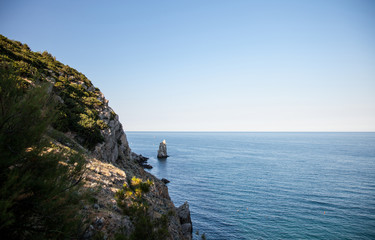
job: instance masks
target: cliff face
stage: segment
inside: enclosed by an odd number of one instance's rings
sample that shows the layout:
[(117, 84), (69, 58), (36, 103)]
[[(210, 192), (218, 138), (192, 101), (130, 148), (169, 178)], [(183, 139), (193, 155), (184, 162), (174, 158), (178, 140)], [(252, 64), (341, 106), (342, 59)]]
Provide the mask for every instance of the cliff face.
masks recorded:
[(108, 128), (101, 130), (101, 133), (104, 138), (103, 142), (96, 145), (93, 153), (97, 158), (109, 163), (118, 163), (124, 162), (131, 159), (131, 150), (128, 144), (127, 138), (125, 133), (119, 120), (119, 116), (115, 114), (112, 108), (108, 106), (108, 99), (107, 101), (102, 93), (98, 99), (103, 103), (99, 109), (99, 118), (107, 124)]
[[(121, 172), (120, 177), (117, 182), (112, 179), (99, 185), (102, 189), (100, 194), (101, 198), (100, 202), (104, 208), (98, 211), (100, 216), (102, 214), (107, 215), (102, 219), (118, 219), (114, 221), (108, 220), (108, 229), (102, 227), (101, 231), (106, 233), (108, 236), (112, 236), (112, 232), (122, 228), (127, 227), (127, 231), (132, 230), (132, 224), (129, 218), (123, 217), (116, 211), (110, 215), (104, 213), (112, 210), (106, 207), (109, 199), (114, 199), (114, 193), (119, 190), (126, 179), (130, 179), (134, 176), (141, 179), (150, 179), (154, 183), (151, 188), (151, 191), (145, 196), (150, 207), (149, 210), (151, 218), (155, 220), (159, 219), (163, 215), (170, 214), (168, 230), (170, 234), (169, 239), (191, 239), (191, 233), (184, 234), (181, 222), (175, 207), (169, 196), (168, 189), (162, 181), (146, 171), (138, 163), (134, 157), (136, 154), (132, 153), (127, 140), (126, 135), (119, 120), (118, 115), (113, 115), (113, 109), (108, 106), (108, 102), (102, 94), (100, 99), (103, 103), (99, 111), (99, 116), (109, 127), (100, 131), (104, 137), (104, 142), (97, 144), (92, 152), (92, 164), (96, 164), (102, 167), (94, 168), (94, 170), (99, 169), (100, 175), (109, 168), (114, 169), (109, 171), (108, 175), (112, 175), (111, 172)], [(98, 163), (95, 159), (111, 164), (106, 164)], [(94, 171), (92, 174), (96, 175), (99, 173)], [(103, 179), (97, 176), (96, 179)], [(112, 216), (117, 215), (117, 218)], [(112, 201), (115, 206), (116, 204)]]
[[(114, 237), (114, 233), (121, 232), (128, 236), (134, 229), (134, 224), (130, 217), (122, 213), (116, 203), (114, 195), (123, 185), (134, 176), (143, 180), (151, 179), (153, 183), (150, 190), (145, 196), (149, 207), (148, 214), (152, 220), (156, 221), (164, 215), (168, 215), (168, 239), (191, 239), (191, 233), (183, 233), (181, 222), (175, 207), (169, 196), (167, 186), (154, 176), (147, 172), (139, 165), (129, 147), (126, 135), (118, 116), (108, 104), (108, 100), (104, 96), (83, 74), (59, 62), (50, 54), (46, 52), (40, 53), (32, 52), (26, 44), (10, 40), (0, 34), (0, 63), (5, 64), (14, 68), (21, 84), (30, 85), (42, 84), (46, 82), (50, 83), (49, 93), (56, 101), (57, 118), (53, 126), (55, 130), (60, 132), (85, 151), (87, 160), (87, 171), (85, 175), (85, 187), (93, 190), (96, 203), (91, 206), (85, 206), (82, 211), (92, 219), (83, 237), (89, 239), (100, 233), (109, 238)], [(55, 139), (56, 144), (66, 147), (72, 147), (65, 141)]]

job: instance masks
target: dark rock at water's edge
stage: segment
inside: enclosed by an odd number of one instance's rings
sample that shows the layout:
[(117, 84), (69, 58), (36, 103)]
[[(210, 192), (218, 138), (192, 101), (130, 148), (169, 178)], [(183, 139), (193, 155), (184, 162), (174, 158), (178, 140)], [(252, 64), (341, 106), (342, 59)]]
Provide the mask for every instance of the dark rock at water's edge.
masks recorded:
[(157, 158), (161, 158), (161, 159), (169, 157), (167, 154), (167, 152), (166, 141), (164, 140), (160, 143), (158, 152), (157, 157)]
[(192, 227), (192, 223), (190, 213), (189, 206), (188, 202), (185, 202), (184, 204), (177, 208), (177, 213), (180, 220), (181, 225), (182, 229), (182, 234), (183, 234), (185, 238), (190, 239), (192, 238), (192, 231), (193, 231)]
[(142, 167), (146, 169), (152, 169), (153, 167), (151, 165), (147, 164), (143, 164)]
[(162, 178), (161, 181), (166, 184), (170, 182), (168, 179), (164, 178)]
[(139, 155), (133, 152), (131, 152), (131, 156), (133, 160), (135, 160), (138, 164), (144, 168), (148, 169), (152, 169), (153, 167), (147, 163), (147, 162), (149, 158), (142, 156), (141, 154)]

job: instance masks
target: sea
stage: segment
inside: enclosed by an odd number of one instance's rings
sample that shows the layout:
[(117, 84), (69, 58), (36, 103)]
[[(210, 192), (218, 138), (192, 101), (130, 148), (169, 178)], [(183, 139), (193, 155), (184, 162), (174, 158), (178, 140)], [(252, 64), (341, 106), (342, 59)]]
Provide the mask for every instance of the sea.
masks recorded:
[[(233, 132), (127, 132), (128, 141), (132, 150), (149, 158), (148, 162), (153, 166), (150, 172), (159, 178), (165, 178), (171, 181), (167, 185), (172, 200), (177, 207), (188, 201), (192, 217), (194, 239), (200, 239), (203, 232), (207, 239), (219, 240), (244, 239), (375, 239), (375, 133), (309, 133)], [(162, 160), (157, 160), (158, 143), (166, 139), (169, 158)]]

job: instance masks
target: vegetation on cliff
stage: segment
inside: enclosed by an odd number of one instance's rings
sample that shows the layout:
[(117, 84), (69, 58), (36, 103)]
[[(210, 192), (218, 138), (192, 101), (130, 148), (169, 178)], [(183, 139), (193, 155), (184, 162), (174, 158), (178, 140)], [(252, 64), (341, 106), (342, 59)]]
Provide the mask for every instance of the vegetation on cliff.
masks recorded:
[(47, 85), (29, 87), (23, 82), (18, 81), (19, 74), (3, 64), (0, 67), (0, 177), (0, 235), (5, 239), (53, 239), (76, 238), (81, 234), (82, 216), (78, 214), (81, 202), (84, 198), (84, 194), (79, 192), (81, 186), (80, 180), (83, 173), (84, 159), (79, 152), (68, 149), (61, 149), (53, 144), (47, 133), (48, 127), (53, 121), (53, 111), (50, 96), (47, 92)]
[(161, 181), (145, 171), (136, 160), (137, 154), (131, 153), (126, 137), (118, 118), (100, 91), (82, 74), (57, 60), (47, 52), (32, 52), (28, 46), (0, 35), (0, 222), (0, 236), (9, 239), (112, 239), (116, 236), (120, 239), (191, 239), (183, 235), (180, 221), (176, 213), (176, 209), (169, 196), (167, 187)]
[(1, 35), (0, 36), (0, 63), (14, 69), (14, 75), (21, 85), (28, 85), (34, 83), (49, 81), (53, 84), (52, 91), (56, 93), (59, 97), (56, 108), (56, 113), (57, 117), (53, 123), (54, 128), (63, 132), (71, 131), (79, 135), (78, 141), (83, 145), (89, 148), (93, 148), (98, 143), (104, 140), (99, 130), (109, 127), (99, 118), (98, 107), (103, 103), (98, 99), (101, 98), (99, 89), (95, 88), (85, 75), (72, 68), (59, 62), (49, 53), (45, 51), (41, 53), (31, 51), (27, 44), (23, 44), (17, 41), (12, 41)]
[[(133, 177), (132, 179), (123, 185), (122, 189), (116, 192), (116, 198), (118, 206), (123, 210), (126, 215), (130, 216), (130, 217), (134, 223), (134, 230), (130, 236), (125, 238), (131, 240), (141, 239), (156, 240), (166, 239), (168, 235), (168, 219), (167, 215), (162, 215), (159, 219), (152, 221), (148, 215), (149, 206), (143, 195), (150, 191), (150, 188), (153, 183), (149, 180), (143, 181), (139, 178)], [(117, 239), (122, 239), (121, 234), (117, 234)]]

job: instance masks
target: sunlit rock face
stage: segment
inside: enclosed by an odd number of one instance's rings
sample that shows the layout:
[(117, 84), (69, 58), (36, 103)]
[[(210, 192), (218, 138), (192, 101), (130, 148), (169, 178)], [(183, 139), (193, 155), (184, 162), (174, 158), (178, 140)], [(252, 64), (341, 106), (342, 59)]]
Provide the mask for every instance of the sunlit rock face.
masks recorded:
[(95, 156), (103, 161), (111, 163), (117, 163), (131, 159), (131, 151), (127, 141), (126, 135), (119, 120), (118, 115), (114, 114), (114, 112), (111, 107), (108, 106), (108, 101), (103, 97), (99, 100), (103, 102), (101, 109), (99, 109), (99, 115), (100, 119), (104, 121), (108, 126), (108, 128), (101, 130), (102, 135), (104, 138), (104, 142), (96, 146), (94, 153)]
[(160, 158), (166, 158), (168, 157), (167, 152), (167, 150), (166, 141), (164, 140), (160, 143), (158, 152), (157, 157)]

